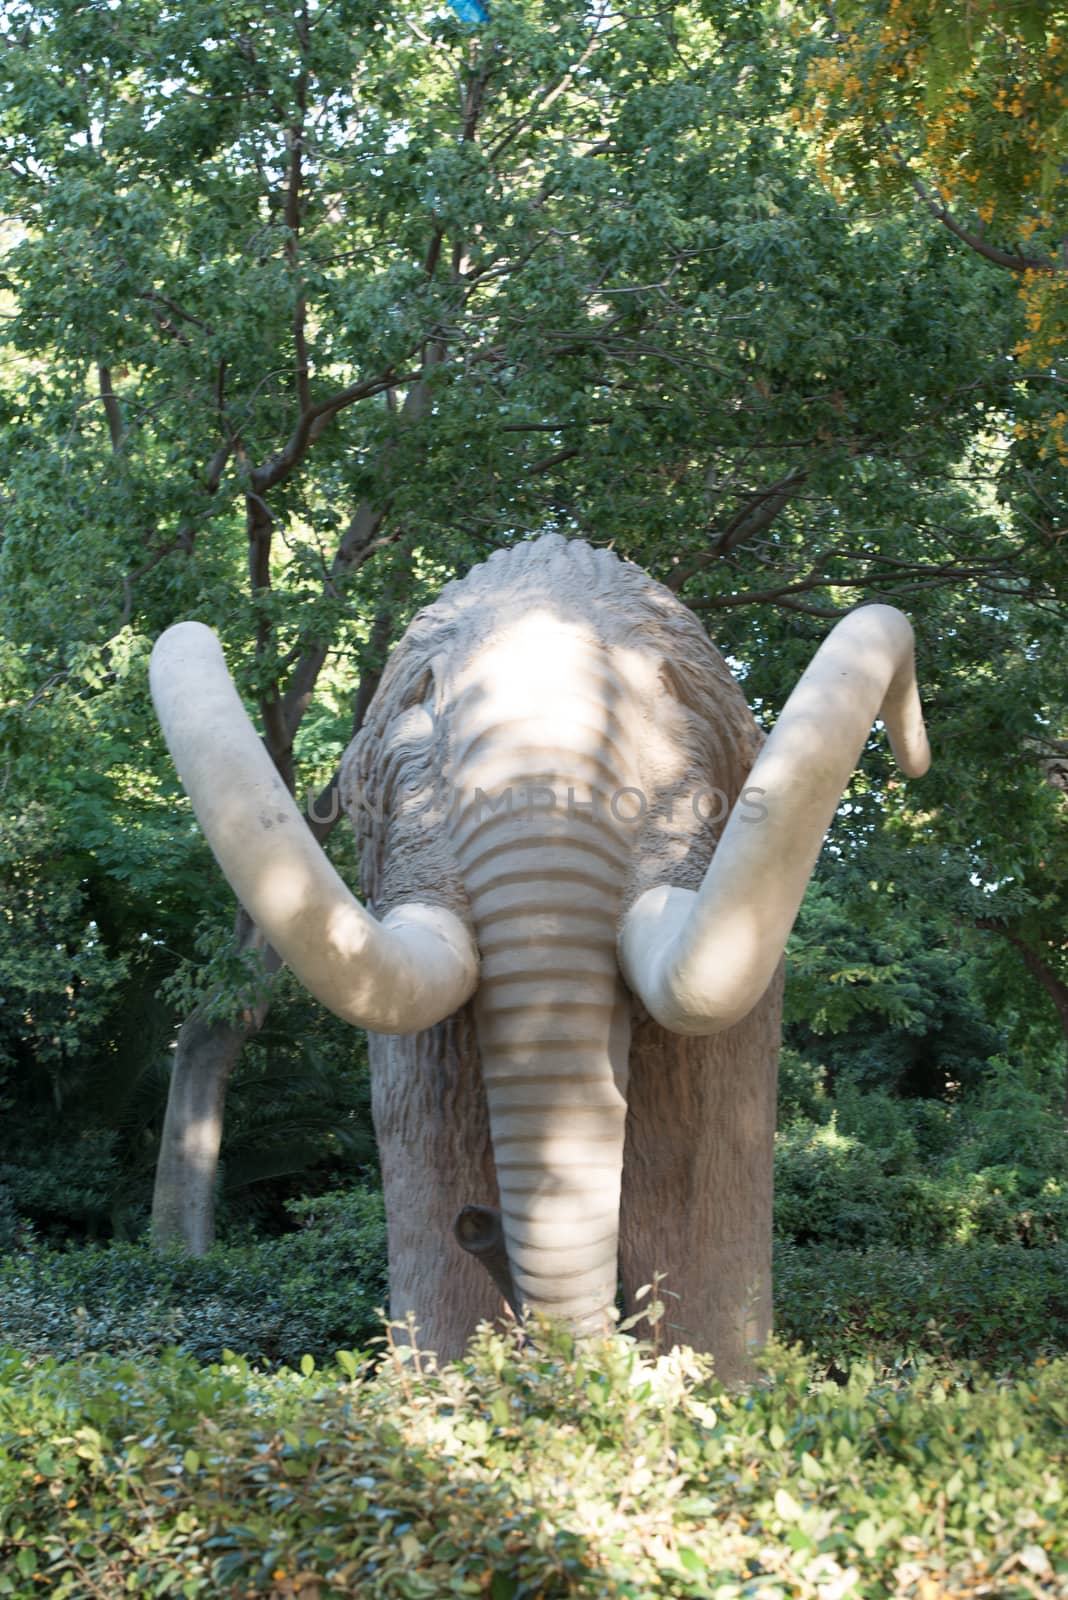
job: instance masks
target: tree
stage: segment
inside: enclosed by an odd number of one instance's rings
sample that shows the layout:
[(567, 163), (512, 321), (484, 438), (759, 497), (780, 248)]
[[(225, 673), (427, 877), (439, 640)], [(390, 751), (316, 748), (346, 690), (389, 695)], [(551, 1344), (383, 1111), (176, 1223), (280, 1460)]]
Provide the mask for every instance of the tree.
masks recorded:
[[(824, 7), (799, 6), (797, 35), (805, 37), (802, 99), (795, 115), (819, 142), (819, 167), (827, 180), (844, 179), (875, 199), (910, 197), (979, 257), (1016, 277), (1027, 326), (1014, 351), (1023, 377), (1032, 382), (1059, 382), (1049, 366), (1062, 360), (1068, 340), (1068, 183), (1068, 91), (1065, 86), (1067, 8), (1058, 0), (1023, 0), (1010, 6), (983, 3), (962, 8), (946, 0), (880, 0), (875, 4), (846, 2), (828, 13)], [(1068, 414), (1060, 403), (1050, 409), (1042, 449), (1063, 463), (1068, 460)]]
[[(534, 3), (499, 7), (477, 35), (450, 17), (352, 5), (188, 5), (178, 14), (150, 0), (119, 12), (61, 1), (8, 8), (0, 106), (9, 157), (2, 176), (6, 214), (19, 220), (4, 261), (17, 380), (4, 391), (4, 626), (30, 659), (9, 714), (26, 738), (44, 707), (109, 697), (147, 731), (143, 661), (150, 638), (176, 616), (197, 615), (219, 627), (274, 762), (292, 788), (316, 772), (330, 816), (330, 766), (353, 716), (337, 707), (316, 734), (314, 699), (337, 668), (361, 668), (360, 714), (389, 641), (422, 596), (495, 545), (552, 526), (616, 544), (715, 620), (723, 644), (754, 664), (753, 693), (774, 704), (817, 627), (860, 597), (913, 600), (940, 591), (1045, 604), (1056, 554), (1039, 530), (998, 517), (987, 484), (1003, 467), (989, 434), (1010, 405), (1017, 312), (993, 274), (952, 246), (834, 200), (811, 181), (805, 138), (790, 133), (782, 84), (791, 45), (750, 7), (677, 8), (664, 18)], [(213, 1181), (226, 1080), (270, 1000), (272, 959), (240, 913), (233, 948), (255, 985), (210, 985), (182, 1029), (160, 1171), (158, 1228), (202, 1249), (210, 1237)], [(198, 1157), (186, 1144), (196, 1118), (206, 1131)]]
[[(1041, 781), (1042, 763), (1057, 753), (1066, 715), (1060, 669), (1064, 648), (1064, 466), (1068, 459), (1068, 417), (1063, 404), (1063, 354), (1068, 335), (1066, 283), (1068, 100), (1063, 68), (1065, 7), (1051, 1), (1004, 6), (881, 2), (796, 9), (792, 29), (799, 42), (795, 119), (812, 143), (818, 172), (834, 192), (935, 220), (952, 238), (1016, 286), (1023, 323), (1012, 347), (996, 491), (1005, 523), (1024, 533), (1046, 572), (1046, 615), (1014, 603), (1037, 593), (1008, 595), (978, 623), (992, 657), (967, 652), (974, 666), (965, 686), (972, 703), (959, 711), (957, 789), (943, 800), (924, 820), (972, 870), (951, 896), (956, 919), (1001, 935), (1053, 1008), (1068, 1058), (1068, 997), (1064, 969), (1063, 818)], [(1017, 802), (992, 828), (987, 801), (965, 786), (961, 770), (970, 767), (976, 784), (1011, 786)]]

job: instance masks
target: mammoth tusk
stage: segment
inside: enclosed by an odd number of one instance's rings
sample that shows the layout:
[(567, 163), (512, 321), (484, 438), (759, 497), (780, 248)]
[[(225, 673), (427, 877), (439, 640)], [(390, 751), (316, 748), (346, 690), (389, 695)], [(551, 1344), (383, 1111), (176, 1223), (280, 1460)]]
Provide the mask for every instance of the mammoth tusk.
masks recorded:
[(472, 995), (478, 981), (478, 955), (471, 933), (455, 915), (441, 906), (410, 904), (395, 908), (379, 923), (352, 895), (319, 846), (260, 741), (233, 686), (215, 633), (201, 623), (185, 622), (167, 630), (156, 643), (150, 663), (150, 682), (157, 713), (175, 765), (213, 852), (242, 905), (284, 961), (314, 996), (343, 1019), (380, 1033), (406, 1034), (430, 1027), (456, 1011)]
[(749, 776), (746, 789), (732, 812), (698, 892), (660, 885), (640, 896), (623, 921), (619, 943), (620, 962), (627, 982), (656, 1020), (673, 1033), (696, 1035), (719, 1032), (744, 1018), (766, 989), (777, 966), (828, 827), (876, 717), (884, 719), (898, 764), (908, 776), (921, 777), (931, 762), (915, 678), (913, 630), (907, 618), (893, 607), (871, 604), (848, 614), (830, 633), (792, 693)]

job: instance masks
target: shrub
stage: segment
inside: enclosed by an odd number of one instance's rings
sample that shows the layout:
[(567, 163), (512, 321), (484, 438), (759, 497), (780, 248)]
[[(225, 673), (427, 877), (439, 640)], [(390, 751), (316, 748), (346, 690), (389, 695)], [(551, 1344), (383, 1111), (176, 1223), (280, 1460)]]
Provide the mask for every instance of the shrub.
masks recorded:
[(825, 1120), (831, 1109), (826, 1090), (826, 1068), (785, 1045), (779, 1056), (777, 1088), (777, 1114), (779, 1126), (785, 1128), (798, 1119), (816, 1122)]
[(885, 1245), (861, 1251), (780, 1243), (775, 1252), (775, 1316), (780, 1338), (803, 1341), (825, 1367), (843, 1370), (860, 1357), (890, 1363), (924, 1353), (980, 1362), (988, 1368), (1005, 1371), (1037, 1358), (1068, 1351), (1068, 1243), (1033, 1249), (1020, 1245), (969, 1245), (922, 1253)]
[(295, 1232), (249, 1245), (219, 1246), (198, 1260), (176, 1250), (160, 1252), (145, 1244), (115, 1244), (62, 1251), (35, 1249), (0, 1262), (0, 1339), (32, 1356), (68, 1358), (95, 1351), (137, 1350), (146, 1354), (176, 1344), (201, 1361), (217, 1360), (230, 1347), (261, 1363), (296, 1361), (307, 1351), (323, 1352), (363, 1344), (380, 1332), (377, 1308), (386, 1303), (384, 1213), (379, 1192), (359, 1190), (289, 1204), (301, 1225)]
[[(380, 1193), (356, 1190), (289, 1204), (301, 1225), (294, 1233), (250, 1245), (218, 1247), (202, 1259), (125, 1243), (58, 1252), (34, 1247), (0, 1263), (0, 1342), (19, 1347), (30, 1360), (79, 1358), (93, 1352), (153, 1354), (172, 1344), (207, 1363), (231, 1348), (261, 1366), (295, 1362), (307, 1352), (322, 1362), (338, 1348), (365, 1347), (381, 1333), (377, 1311), (387, 1300), (384, 1218)], [(785, 1337), (803, 1342), (825, 1366), (842, 1369), (866, 1353), (887, 1362), (920, 1352), (976, 1359), (1003, 1370), (1068, 1346), (1068, 1243), (1027, 1248), (1017, 1241), (1000, 1247), (987, 1241), (918, 1251), (878, 1238), (884, 1221), (876, 1203), (849, 1205), (838, 1193), (826, 1214), (842, 1231), (854, 1219), (854, 1237), (877, 1239), (864, 1249), (780, 1240), (775, 1259), (776, 1325)], [(817, 1191), (806, 1198), (813, 1216), (828, 1194)]]
[(21, 1246), (28, 1233), (28, 1226), (19, 1215), (13, 1198), (8, 1188), (0, 1183), (0, 1255), (13, 1251)]
[[(1057, 1126), (1031, 1139), (1027, 1117), (1011, 1136), (988, 1109), (968, 1110), (928, 1101), (900, 1101), (881, 1093), (861, 1094), (847, 1084), (827, 1121), (794, 1120), (776, 1135), (776, 1235), (799, 1244), (830, 1244), (860, 1248), (892, 1243), (907, 1249), (935, 1249), (965, 1240), (1045, 1244), (1068, 1238), (1068, 1187), (1049, 1174), (1065, 1170), (1057, 1155), (1064, 1140)], [(1004, 1159), (1015, 1137), (1015, 1159)]]
[(839, 1132), (834, 1116), (826, 1125), (797, 1122), (778, 1137), (776, 1151), (776, 1228), (782, 1237), (802, 1243), (827, 1242), (857, 1247), (885, 1239), (894, 1223), (887, 1213), (884, 1178), (878, 1154)]
[(0, 1365), (0, 1596), (69, 1599), (98, 1595), (392, 1600), (446, 1600), (453, 1597), (640, 1600), (646, 1595), (881, 1600), (887, 1595), (1062, 1594), (1068, 1579), (1068, 1520), (1064, 1516), (1063, 1440), (1068, 1413), (1068, 1361), (1035, 1368), (1010, 1385), (936, 1367), (886, 1376), (857, 1365), (843, 1387), (821, 1381), (795, 1352), (772, 1352), (764, 1382), (735, 1395), (722, 1392), (692, 1352), (659, 1358), (618, 1337), (575, 1345), (562, 1331), (543, 1326), (525, 1349), (514, 1338), (482, 1332), (465, 1362), (438, 1370), (415, 1350), (398, 1349), (373, 1378), (343, 1351), (336, 1369), (262, 1374), (236, 1358), (204, 1370), (174, 1351), (149, 1364), (98, 1357), (77, 1367)]

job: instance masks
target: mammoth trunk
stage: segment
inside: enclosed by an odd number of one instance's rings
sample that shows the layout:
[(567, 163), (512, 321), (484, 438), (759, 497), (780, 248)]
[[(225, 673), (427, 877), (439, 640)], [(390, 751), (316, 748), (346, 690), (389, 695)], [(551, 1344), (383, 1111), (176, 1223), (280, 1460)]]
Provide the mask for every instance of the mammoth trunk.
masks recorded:
[[(497, 660), (497, 680), (510, 675), (508, 716), (496, 715), (493, 692), (480, 685), (461, 699), (454, 759), (456, 849), (481, 953), (482, 977), (474, 1012), (499, 1187), (503, 1231), (516, 1303), (564, 1317), (577, 1328), (593, 1330), (607, 1323), (615, 1299), (631, 1002), (619, 975), (615, 947), (629, 844), (612, 811), (633, 767), (613, 705), (621, 693), (602, 656), (558, 628), (540, 647), (516, 716), (515, 659)], [(572, 659), (580, 649), (584, 658), (580, 672)]]
[(551, 913), (542, 912), (542, 925), (557, 941), (556, 960), (571, 961), (571, 973), (548, 966), (546, 953), (529, 945), (517, 920), (505, 918), (487, 930), (484, 961), (494, 969), (476, 1004), (475, 1017), (501, 1201), (502, 1220), (516, 1301), (584, 1324), (596, 1324), (614, 1303), (617, 1274), (619, 1206), (626, 1107), (625, 1096), (630, 1002), (617, 978), (591, 970), (601, 942), (605, 956), (613, 954), (613, 919), (606, 918), (603, 936), (588, 923), (575, 943)]

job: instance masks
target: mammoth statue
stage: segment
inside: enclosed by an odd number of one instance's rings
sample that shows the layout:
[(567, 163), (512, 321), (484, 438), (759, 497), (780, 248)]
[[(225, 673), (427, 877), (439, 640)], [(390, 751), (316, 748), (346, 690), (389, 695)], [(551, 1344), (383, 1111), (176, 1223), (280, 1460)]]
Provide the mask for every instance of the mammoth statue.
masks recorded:
[(392, 1315), (415, 1314), (427, 1346), (454, 1357), (478, 1322), (510, 1304), (562, 1315), (580, 1332), (606, 1326), (620, 1286), (628, 1311), (642, 1282), (664, 1273), (673, 1338), (711, 1351), (725, 1380), (746, 1375), (748, 1354), (770, 1331), (772, 1157), (783, 949), (824, 836), (876, 717), (883, 718), (903, 771), (920, 776), (929, 764), (907, 618), (882, 604), (858, 608), (831, 630), (765, 743), (731, 674), (692, 613), (636, 567), (584, 543), (550, 535), (495, 554), (418, 614), (392, 655), (364, 725), (342, 762), (342, 795), (361, 837), (366, 911), (322, 854), (238, 701), (213, 632), (196, 622), (174, 626), (157, 642), (150, 671), (155, 702), (175, 762), (210, 844), (243, 906), (309, 990), (340, 1016), (370, 1031), (372, 1094), (388, 1221)]

